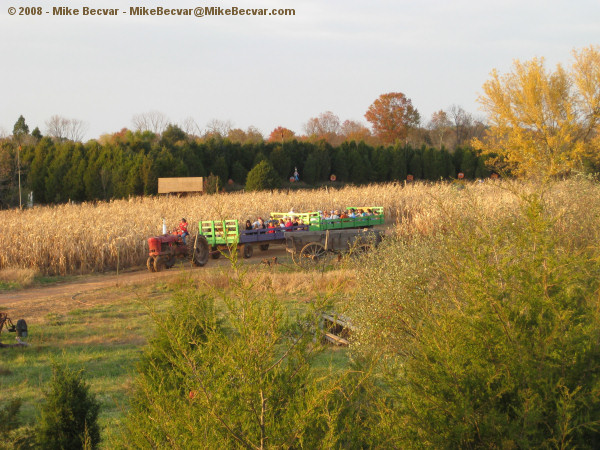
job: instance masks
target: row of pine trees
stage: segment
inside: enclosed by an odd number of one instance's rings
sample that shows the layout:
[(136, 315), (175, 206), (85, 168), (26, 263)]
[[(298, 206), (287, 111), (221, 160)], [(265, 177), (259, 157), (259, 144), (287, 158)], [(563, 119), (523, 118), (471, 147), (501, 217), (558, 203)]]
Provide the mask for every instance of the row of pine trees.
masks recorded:
[[(25, 191), (32, 192), (35, 203), (57, 203), (69, 201), (105, 200), (133, 195), (152, 195), (157, 193), (157, 181), (158, 177), (217, 176), (223, 186), (231, 179), (235, 185), (244, 186), (249, 171), (263, 160), (269, 162), (283, 182), (288, 180), (297, 168), (302, 182), (313, 185), (329, 181), (332, 174), (336, 176), (336, 183), (362, 183), (406, 180), (409, 174), (416, 180), (435, 180), (456, 178), (461, 171), (467, 179), (482, 178), (490, 175), (483, 158), (470, 149), (457, 148), (453, 152), (432, 148), (413, 148), (404, 145), (372, 147), (364, 143), (346, 142), (335, 148), (323, 141), (315, 143), (293, 141), (282, 143), (262, 142), (244, 145), (223, 139), (199, 141), (190, 138), (176, 126), (171, 126), (160, 136), (147, 132), (133, 132), (128, 130), (85, 143), (69, 141), (58, 141), (45, 137), (22, 146), (20, 154), (21, 181)], [(14, 175), (1, 182), (5, 206), (15, 205), (16, 169)], [(16, 160), (16, 144), (8, 140), (0, 145)]]

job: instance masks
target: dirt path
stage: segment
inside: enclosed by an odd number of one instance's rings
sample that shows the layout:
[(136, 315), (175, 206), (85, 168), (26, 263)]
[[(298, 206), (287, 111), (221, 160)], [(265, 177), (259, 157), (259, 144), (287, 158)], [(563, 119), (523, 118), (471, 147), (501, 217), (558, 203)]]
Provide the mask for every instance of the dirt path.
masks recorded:
[[(7, 304), (13, 304), (30, 301), (48, 300), (56, 298), (72, 297), (104, 288), (150, 283), (163, 278), (172, 278), (174, 274), (190, 271), (206, 270), (202, 267), (191, 267), (187, 265), (177, 265), (173, 268), (157, 273), (151, 273), (145, 268), (141, 268), (116, 275), (116, 273), (108, 274), (87, 275), (70, 282), (61, 282), (45, 286), (37, 286), (16, 291), (0, 292), (0, 305)], [(265, 258), (270, 259), (276, 257), (281, 258), (286, 256), (285, 248), (277, 248), (264, 252), (257, 252), (250, 258), (244, 261), (251, 264), (258, 264)], [(205, 267), (225, 266), (231, 264), (225, 257), (217, 260), (210, 259)]]

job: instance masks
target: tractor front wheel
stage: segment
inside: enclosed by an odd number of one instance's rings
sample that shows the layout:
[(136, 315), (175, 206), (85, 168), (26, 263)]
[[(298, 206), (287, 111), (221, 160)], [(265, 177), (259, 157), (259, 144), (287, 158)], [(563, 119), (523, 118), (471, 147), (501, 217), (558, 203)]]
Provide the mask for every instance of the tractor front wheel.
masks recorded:
[(154, 257), (150, 256), (147, 260), (147, 267), (150, 272), (154, 272), (155, 271), (154, 266)]
[(154, 271), (159, 272), (165, 269), (166, 266), (164, 258), (157, 256), (154, 260), (154, 265), (153, 263)]

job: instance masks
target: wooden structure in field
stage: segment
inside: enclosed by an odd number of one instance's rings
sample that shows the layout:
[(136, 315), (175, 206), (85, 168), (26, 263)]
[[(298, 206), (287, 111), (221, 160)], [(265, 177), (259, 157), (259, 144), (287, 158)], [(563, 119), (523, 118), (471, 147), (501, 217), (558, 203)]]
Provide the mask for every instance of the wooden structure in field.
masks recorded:
[(179, 177), (177, 178), (158, 178), (158, 194), (177, 194), (198, 193), (202, 193), (204, 190), (204, 186), (203, 177)]

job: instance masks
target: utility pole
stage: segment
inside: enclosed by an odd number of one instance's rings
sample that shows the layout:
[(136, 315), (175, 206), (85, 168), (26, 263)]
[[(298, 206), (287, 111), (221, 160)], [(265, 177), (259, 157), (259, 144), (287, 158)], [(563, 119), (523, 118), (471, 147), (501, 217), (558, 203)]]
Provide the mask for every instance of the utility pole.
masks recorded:
[(20, 146), (19, 144), (17, 153), (18, 173), (18, 177), (19, 197), (19, 209), (22, 210), (22, 205), (21, 186), (21, 179), (20, 160), (20, 156), (21, 144)]

